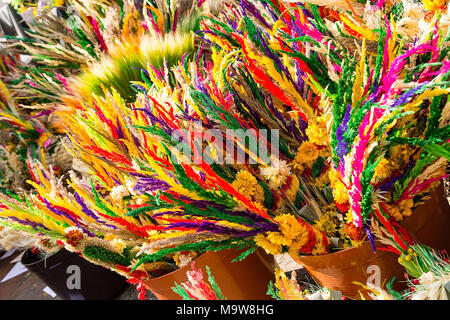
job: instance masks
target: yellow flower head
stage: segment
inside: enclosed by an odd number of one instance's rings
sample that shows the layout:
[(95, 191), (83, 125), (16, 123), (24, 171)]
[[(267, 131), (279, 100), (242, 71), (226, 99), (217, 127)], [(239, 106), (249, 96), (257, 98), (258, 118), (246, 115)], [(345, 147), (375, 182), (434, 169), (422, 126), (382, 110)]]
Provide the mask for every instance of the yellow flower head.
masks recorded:
[(313, 228), (314, 233), (316, 238), (316, 242), (313, 251), (312, 249), (312, 254), (314, 255), (323, 254), (327, 252), (327, 248), (325, 248), (324, 243), (324, 236), (317, 228)]
[(328, 211), (320, 217), (319, 221), (315, 225), (320, 231), (324, 231), (327, 235), (331, 235), (335, 233), (337, 229), (336, 223), (335, 222), (333, 218), (334, 214), (332, 211)]
[(243, 195), (248, 199), (252, 201), (263, 203), (264, 201), (264, 191), (262, 187), (258, 183), (257, 179), (249, 172), (245, 170), (240, 170), (237, 175), (235, 179), (232, 184), (233, 188)]
[(256, 244), (262, 248), (269, 254), (275, 255), (277, 254), (281, 254), (282, 252), (282, 246), (278, 244), (275, 244), (268, 240), (264, 235), (260, 234), (254, 238)]
[(440, 10), (441, 10), (445, 7), (446, 1), (447, 0), (424, 0), (422, 1), (426, 10), (434, 12)]
[(328, 173), (331, 185), (333, 196), (336, 203), (340, 203), (343, 204), (348, 202), (349, 200), (348, 191), (344, 183), (339, 179), (340, 175), (338, 171), (332, 168), (331, 168)]
[(302, 143), (302, 144), (297, 151), (297, 152), (292, 164), (295, 169), (296, 164), (302, 164), (300, 165), (306, 164), (310, 167), (319, 156), (319, 150), (315, 144), (310, 141), (306, 141)]
[(274, 244), (278, 244), (284, 246), (290, 246), (292, 242), (292, 239), (290, 239), (284, 236), (282, 233), (278, 232), (271, 232), (267, 235), (267, 239)]
[(327, 121), (325, 117), (321, 116), (322, 117), (313, 118), (309, 124), (305, 132), (309, 139), (309, 141), (317, 145), (325, 146), (329, 144), (329, 137), (327, 127)]
[(400, 207), (402, 210), (402, 214), (406, 217), (411, 215), (412, 213), (412, 209), (414, 205), (414, 200), (412, 199), (408, 199), (406, 200), (405, 200), (400, 203)]
[(403, 216), (399, 207), (395, 206), (389, 206), (388, 209), (388, 211), (391, 217), (395, 219), (397, 221), (399, 221), (403, 220)]
[(292, 175), (292, 178), (291, 183), (288, 189), (284, 191), (284, 195), (289, 201), (294, 202), (296, 198), (300, 183), (296, 175)]
[(397, 221), (401, 221), (406, 217), (410, 216), (412, 213), (412, 209), (414, 205), (414, 203), (413, 199), (407, 199), (397, 204), (385, 204), (385, 208), (386, 208), (388, 214)]
[(293, 240), (299, 235), (303, 233), (305, 231), (305, 227), (301, 225), (293, 215), (289, 214), (283, 214), (274, 218), (276, 222), (280, 225), (280, 230), (283, 235), (287, 238)]
[(295, 257), (296, 256), (300, 253), (300, 251), (304, 246), (308, 240), (309, 236), (308, 232), (306, 232), (306, 228), (302, 233), (298, 235), (296, 239), (292, 242), (292, 244), (289, 248), (288, 252), (291, 256)]
[(374, 178), (375, 182), (383, 181), (385, 179), (391, 176), (392, 172), (394, 171), (394, 167), (391, 165), (391, 161), (383, 157), (376, 167), (374, 171)]
[(291, 214), (282, 214), (275, 217), (275, 221), (279, 224), (280, 232), (271, 232), (266, 235), (261, 234), (255, 237), (255, 242), (269, 253), (274, 254), (278, 254), (282, 253), (283, 247), (288, 247), (289, 252), (298, 252), (308, 240), (308, 233), (306, 228)]

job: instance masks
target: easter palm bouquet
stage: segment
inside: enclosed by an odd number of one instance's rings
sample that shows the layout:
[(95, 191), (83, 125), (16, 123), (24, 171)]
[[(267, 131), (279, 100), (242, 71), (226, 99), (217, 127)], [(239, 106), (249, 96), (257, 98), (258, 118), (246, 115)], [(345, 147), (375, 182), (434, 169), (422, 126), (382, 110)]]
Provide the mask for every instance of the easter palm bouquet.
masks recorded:
[(1, 159), (0, 168), (0, 186), (1, 192), (5, 192), (11, 194), (16, 194), (18, 190), (30, 190), (26, 180), (31, 178), (28, 159), (33, 159), (41, 162), (46, 166), (52, 166), (54, 172), (61, 175), (67, 172), (71, 167), (72, 159), (69, 153), (65, 149), (58, 138), (48, 129), (47, 115), (42, 112), (30, 112), (21, 108), (4, 83), (0, 81), (0, 155)]
[(194, 55), (183, 57), (171, 67), (145, 68), (143, 80), (134, 82), (137, 93), (132, 103), (115, 88), (102, 88), (102, 94), (81, 98), (73, 112), (59, 112), (68, 140), (65, 147), (84, 165), (80, 175), (74, 174), (66, 181), (57, 179), (36, 162), (33, 168), (35, 192), (20, 201), (2, 196), (1, 214), (9, 225), (18, 222), (31, 232), (55, 237), (90, 260), (126, 274), (137, 282), (174, 267), (173, 261), (186, 261), (202, 252), (235, 248), (243, 251), (236, 260), (243, 259), (261, 247), (271, 254), (287, 252), (294, 257), (301, 255), (321, 255), (370, 242), (373, 247), (393, 251), (420, 266), (408, 265), (406, 270), (416, 279), (439, 263), (439, 270), (433, 273), (442, 279), (447, 262), (412, 240), (399, 223), (419, 206), (443, 177), (449, 153), (448, 104), (448, 43), (447, 9), (439, 6), (434, 12), (423, 5), (419, 37), (412, 42), (406, 26), (416, 5), (409, 2), (361, 6), (354, 2), (331, 5), (244, 0), (226, 5), (219, 16), (202, 18), (200, 34), (202, 43)]
[[(150, 276), (157, 276), (173, 270), (177, 264), (181, 265), (190, 261), (196, 255), (193, 251), (171, 256), (155, 263), (140, 267), (138, 271), (130, 271), (136, 254), (152, 232), (144, 231), (158, 229), (154, 227), (149, 229), (145, 226), (149, 223), (146, 219), (119, 218), (135, 206), (118, 205), (123, 212), (115, 214), (117, 201), (122, 199), (123, 188), (129, 183), (116, 184), (108, 174), (109, 182), (103, 181), (103, 174), (109, 167), (108, 156), (104, 162), (91, 162), (95, 157), (89, 154), (85, 155), (74, 164), (77, 173), (72, 172), (70, 182), (63, 181), (67, 176), (58, 178), (54, 167), (48, 165), (43, 158), (28, 155), (25, 156), (30, 175), (34, 182), (30, 184), (35, 189), (30, 193), (25, 193), (16, 187), (17, 194), (7, 191), (2, 200), (2, 225), (31, 233), (46, 239), (50, 238), (64, 244), (71, 251), (79, 252), (90, 261), (110, 268), (130, 278), (132, 282), (139, 285), (141, 280)], [(171, 48), (173, 40), (181, 39), (179, 32), (189, 33), (195, 23), (195, 13), (187, 23), (184, 17), (196, 7), (196, 3), (185, 3), (185, 7), (175, 7), (173, 2), (153, 2), (147, 7), (153, 27), (150, 31), (139, 19), (132, 27), (134, 32), (142, 35), (143, 42), (137, 42), (129, 29), (124, 36), (131, 51), (140, 50), (145, 59), (133, 70), (128, 62), (122, 63), (122, 70), (115, 70), (111, 75), (123, 77), (126, 72), (137, 72), (140, 80), (143, 63), (147, 67), (147, 58), (153, 62), (148, 66), (157, 73), (159, 68), (177, 61)], [(89, 107), (85, 111), (113, 102), (119, 104), (121, 108), (128, 110), (124, 101), (117, 93), (114, 88), (120, 89), (131, 84), (127, 80), (115, 87), (111, 83), (100, 84), (113, 90), (114, 96), (108, 93), (108, 98), (105, 102), (101, 97), (95, 97), (90, 101), (91, 92), (84, 92), (85, 96), (75, 102), (83, 104), (83, 99), (87, 99)], [(86, 196), (93, 202), (99, 201), (99, 205), (113, 218), (110, 224), (104, 223), (105, 218), (100, 215), (105, 213), (89, 209), (90, 204), (83, 202)], [(100, 183), (91, 181), (86, 178), (87, 171), (83, 162), (98, 168), (105, 167), (96, 172), (96, 177), (100, 177)], [(115, 58), (121, 63), (121, 59), (128, 58), (125, 48), (117, 46), (116, 55), (112, 54), (105, 59)], [(75, 94), (61, 77), (57, 77), (71, 95), (66, 96), (67, 101), (75, 101)], [(78, 185), (82, 188), (87, 188), (88, 192), (82, 196), (73, 193), (73, 185)], [(64, 54), (54, 59), (40, 60), (44, 68), (49, 66), (49, 61), (64, 61)], [(121, 239), (118, 249), (110, 244), (113, 239)], [(100, 200), (95, 188), (106, 196), (106, 200)], [(136, 14), (134, 10), (126, 19), (128, 24)], [(82, 234), (88, 235), (87, 242), (93, 241), (94, 245), (87, 245)], [(128, 124), (129, 119), (121, 117), (122, 125)], [(74, 178), (80, 174), (87, 182)], [(102, 118), (102, 124), (111, 123), (108, 119)], [(98, 223), (87, 226), (90, 222), (89, 217)], [(122, 228), (126, 230), (122, 232), (111, 231)], [(112, 176), (121, 175), (121, 172), (115, 172)], [(136, 138), (128, 133), (127, 138)], [(192, 33), (188, 42), (192, 44)], [(5, 123), (10, 124), (10, 120), (6, 118)], [(89, 216), (79, 214), (80, 210)], [(170, 56), (164, 55), (166, 49)], [(90, 188), (95, 185), (94, 193)], [(103, 112), (110, 116), (105, 108)], [(106, 201), (106, 207), (100, 203)], [(185, 52), (180, 50), (180, 57)], [(158, 64), (158, 59), (165, 64)], [(155, 6), (159, 6), (161, 11), (157, 10)], [(118, 138), (115, 131), (113, 137)], [(167, 44), (161, 46), (161, 41)], [(108, 209), (108, 203), (113, 207)], [(61, 112), (62, 118), (66, 114)], [(71, 193), (69, 198), (64, 198)], [(71, 118), (68, 123), (75, 119)]]
[[(438, 37), (421, 44), (396, 46), (390, 21), (384, 21), (386, 30), (376, 45), (374, 31), (360, 27), (357, 39), (362, 39), (362, 47), (345, 47), (322, 24), (322, 34), (308, 23), (314, 16), (318, 25), (323, 19), (318, 8), (310, 4), (309, 21), (304, 13), (306, 9), (300, 5), (291, 16), (286, 8), (278, 9), (290, 17), (274, 21), (272, 28), (261, 14), (262, 9), (249, 2), (243, 2), (240, 15), (235, 11), (236, 18), (227, 25), (219, 21), (204, 24), (203, 32), (212, 52), (213, 65), (210, 73), (200, 77), (208, 82), (190, 86), (190, 98), (199, 105), (192, 106), (205, 128), (216, 127), (224, 135), (227, 128), (257, 130), (263, 128), (278, 129), (280, 133), (279, 158), (264, 163), (259, 155), (246, 148), (247, 159), (255, 159), (259, 165), (251, 166), (245, 161), (238, 171), (236, 165), (222, 165), (223, 171), (233, 166), (235, 175), (227, 176), (221, 172), (222, 181), (228, 176), (232, 188), (217, 179), (232, 194), (239, 190), (237, 197), (249, 209), (270, 220), (278, 216), (273, 212), (294, 203), (292, 214), (308, 219), (308, 214), (300, 213), (302, 202), (309, 202), (309, 213), (316, 222), (309, 226), (321, 226), (325, 232), (327, 221), (340, 216), (345, 223), (329, 231), (330, 236), (340, 228), (348, 240), (358, 242), (365, 231), (370, 238), (370, 229), (365, 220), (377, 205), (396, 207), (390, 214), (397, 221), (409, 215), (414, 205), (418, 205), (432, 186), (445, 175), (444, 169), (448, 156), (446, 117), (443, 113), (447, 95), (447, 50), (442, 50)], [(207, 181), (219, 168), (201, 163)], [(305, 35), (296, 38), (287, 35), (287, 31), (297, 29)], [(258, 3), (278, 18), (277, 12), (263, 1)], [(212, 158), (219, 156), (224, 150), (210, 148)], [(296, 27), (289, 28), (285, 25), (296, 16)], [(375, 50), (369, 53), (364, 44), (367, 39)], [(271, 29), (277, 29), (279, 36), (271, 38)], [(408, 65), (413, 54), (419, 55), (412, 65)], [(191, 153), (201, 153), (205, 148), (199, 147)], [(299, 49), (289, 48), (288, 43), (295, 43)], [(437, 29), (430, 31), (429, 36), (440, 33)], [(325, 63), (317, 62), (323, 53)], [(166, 134), (171, 132), (167, 126), (162, 128)], [(431, 52), (435, 52), (433, 61), (430, 66)], [(329, 39), (330, 43), (322, 46), (321, 42)], [(346, 39), (352, 32), (340, 36)], [(225, 159), (233, 154), (221, 154)], [(325, 47), (335, 48), (327, 53)], [(301, 51), (309, 52), (310, 58)], [(386, 165), (390, 160), (393, 167)], [(324, 68), (327, 63), (331, 70)], [(253, 20), (246, 15), (253, 15)]]
[(36, 104), (45, 110), (53, 110), (62, 103), (71, 106), (75, 104), (74, 99), (80, 100), (91, 93), (102, 94), (102, 87), (114, 87), (124, 98), (132, 100), (135, 93), (129, 83), (141, 79), (141, 70), (146, 68), (148, 64), (158, 68), (166, 64), (170, 65), (179, 60), (184, 53), (193, 50), (194, 45), (192, 32), (197, 28), (199, 13), (203, 8), (198, 5), (196, 1), (139, 1), (135, 5), (134, 1), (68, 1), (68, 2), (55, 13), (47, 10), (42, 11), (37, 18), (30, 22), (26, 38), (9, 37), (6, 41), (6, 50), (27, 56), (31, 59), (33, 65), (17, 68), (7, 79), (13, 94), (27, 105)]
[[(218, 245), (214, 250), (231, 246), (247, 247), (250, 254), (257, 244), (271, 253), (320, 254), (362, 244), (367, 238), (376, 250), (371, 224), (385, 226), (385, 232), (377, 235), (394, 237), (405, 232), (398, 223), (424, 201), (432, 188), (446, 175), (444, 170), (448, 156), (448, 128), (446, 112), (448, 89), (448, 52), (443, 44), (449, 40), (439, 25), (441, 15), (448, 14), (445, 10), (433, 12), (427, 25), (430, 29), (422, 34), (421, 41), (411, 43), (395, 29), (396, 19), (403, 19), (408, 12), (401, 14), (399, 7), (369, 9), (380, 16), (378, 29), (346, 13), (333, 10), (327, 12), (314, 5), (298, 5), (288, 8), (281, 3), (243, 1), (220, 21), (202, 22), (203, 34), (210, 47), (213, 65), (201, 78), (209, 81), (190, 85), (190, 98), (198, 103), (192, 107), (203, 127), (219, 129), (219, 138), (227, 137), (226, 129), (259, 130), (264, 129), (279, 129), (279, 157), (264, 163), (257, 152), (245, 149), (246, 161), (236, 166), (236, 161), (224, 165), (197, 163), (190, 179), (204, 183), (201, 192), (209, 189), (208, 180), (214, 180), (214, 187), (234, 196), (239, 208), (247, 215), (254, 213), (265, 219), (272, 230), (251, 224), (252, 240), (237, 225), (229, 224), (222, 228), (218, 212), (210, 221), (188, 219), (186, 212), (168, 228), (193, 228), (198, 235), (208, 229), (217, 235), (234, 234), (232, 244)], [(235, 159), (236, 152), (227, 154), (210, 140), (203, 146), (194, 143), (195, 129), (180, 128), (175, 116), (169, 125), (162, 118), (153, 120), (165, 125), (154, 132), (163, 137), (175, 130), (187, 130), (187, 134), (179, 138), (192, 148), (191, 158), (181, 160), (191, 163), (194, 155)], [(144, 252), (141, 262), (151, 261), (166, 253), (213, 244), (210, 240), (193, 243), (190, 238), (188, 244), (162, 249), (155, 253)], [(388, 248), (398, 253), (407, 253), (409, 242)], [(397, 8), (396, 17), (384, 18), (393, 8)], [(183, 174), (190, 165), (182, 165), (176, 174)], [(192, 217), (199, 215), (205, 209), (197, 207)], [(326, 28), (331, 19), (335, 30)], [(256, 160), (257, 164), (252, 166), (249, 159)], [(228, 210), (237, 205), (230, 203)], [(180, 117), (192, 118), (191, 114)]]

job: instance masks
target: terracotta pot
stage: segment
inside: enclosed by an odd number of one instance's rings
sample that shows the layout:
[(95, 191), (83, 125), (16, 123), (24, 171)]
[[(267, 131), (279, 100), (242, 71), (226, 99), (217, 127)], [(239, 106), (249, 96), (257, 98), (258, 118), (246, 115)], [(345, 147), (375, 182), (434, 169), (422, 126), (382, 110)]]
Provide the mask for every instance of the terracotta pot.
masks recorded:
[[(217, 252), (207, 252), (195, 259), (195, 269), (201, 269), (204, 275), (206, 275), (206, 265), (210, 268), (212, 274), (223, 294), (229, 300), (268, 300), (271, 298), (266, 294), (269, 282), (274, 279), (275, 262), (273, 256), (267, 255), (262, 249), (257, 249), (255, 252), (240, 262), (231, 262), (243, 251), (228, 250), (224, 250)], [(187, 281), (186, 272), (190, 270), (190, 264), (163, 276), (144, 281), (146, 287), (155, 294), (159, 300), (181, 300), (182, 298), (171, 289), (176, 283), (180, 284)]]
[[(394, 276), (398, 280), (404, 280), (405, 269), (397, 262), (398, 258), (397, 254), (379, 250), (374, 255), (369, 242), (365, 242), (361, 247), (353, 248), (321, 256), (308, 256), (292, 257), (295, 261), (304, 266), (317, 283), (329, 289), (341, 291), (345, 296), (353, 298), (360, 298), (360, 291), (367, 298), (366, 292), (362, 286), (351, 283), (355, 281), (365, 284), (371, 276), (375, 276), (378, 272), (377, 265), (379, 268), (381, 285), (388, 283)], [(433, 192), (430, 199), (421, 206), (417, 208), (413, 214), (400, 223), (418, 243), (425, 244), (436, 249), (443, 249), (450, 253), (450, 238), (448, 234), (450, 227), (450, 206), (444, 194), (443, 186)], [(400, 290), (405, 289), (404, 284), (396, 282), (395, 289)]]

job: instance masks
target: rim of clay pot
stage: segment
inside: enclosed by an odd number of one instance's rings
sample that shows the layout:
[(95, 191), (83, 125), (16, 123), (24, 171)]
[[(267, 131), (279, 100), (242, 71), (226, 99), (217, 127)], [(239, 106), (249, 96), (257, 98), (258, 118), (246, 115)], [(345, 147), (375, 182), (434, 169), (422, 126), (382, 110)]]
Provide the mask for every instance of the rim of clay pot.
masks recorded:
[[(157, 277), (147, 279), (144, 281), (161, 280), (161, 281), (167, 278), (172, 277), (174, 274), (179, 272), (190, 268), (192, 262), (197, 263), (195, 262), (200, 261), (207, 258), (209, 254), (212, 254), (208, 251), (203, 253), (186, 265), (182, 267), (165, 274)], [(229, 254), (224, 255), (224, 257), (227, 257), (232, 255), (235, 254), (236, 250), (232, 249), (229, 252), (227, 249), (228, 253)], [(217, 262), (211, 265), (207, 265), (211, 268), (212, 268), (221, 262), (217, 260)], [(216, 253), (218, 252), (213, 252)]]
[[(334, 258), (336, 256), (340, 256), (342, 260), (346, 255), (350, 256), (347, 258), (354, 260), (355, 256), (355, 251), (361, 251), (364, 255), (358, 255), (358, 260), (366, 261), (374, 257), (373, 249), (368, 241), (363, 243), (360, 247), (356, 247), (345, 249), (327, 254), (323, 255), (311, 255), (297, 256), (297, 257), (290, 255), (294, 260), (303, 265), (301, 262), (308, 263), (308, 261), (312, 261), (316, 262), (320, 260), (323, 261), (323, 259), (329, 260)], [(379, 258), (383, 257), (388, 254), (393, 254), (386, 251), (378, 250), (377, 249), (377, 253)], [(345, 267), (342, 267), (342, 271), (343, 270), (354, 268), (355, 267), (350, 265)], [(319, 269), (312, 267), (308, 265), (308, 269), (319, 270)]]

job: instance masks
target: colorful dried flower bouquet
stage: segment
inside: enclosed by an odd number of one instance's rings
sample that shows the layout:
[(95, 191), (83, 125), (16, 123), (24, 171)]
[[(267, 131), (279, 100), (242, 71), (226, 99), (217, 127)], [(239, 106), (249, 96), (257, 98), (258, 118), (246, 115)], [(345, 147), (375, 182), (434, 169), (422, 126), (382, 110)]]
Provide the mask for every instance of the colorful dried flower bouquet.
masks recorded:
[[(373, 248), (393, 251), (406, 258), (400, 261), (414, 278), (429, 271), (440, 277), (449, 272), (448, 262), (426, 247), (416, 244), (399, 223), (421, 205), (444, 176), (449, 154), (449, 112), (448, 8), (435, 2), (385, 1), (375, 3), (339, 2), (328, 5), (324, 2), (290, 3), (286, 1), (245, 0), (224, 4), (222, 13), (201, 19), (195, 54), (186, 55), (171, 67), (147, 68), (141, 82), (135, 81), (136, 99), (130, 103), (113, 88), (102, 88), (101, 94), (71, 99), (72, 112), (65, 112), (64, 105), (56, 110), (68, 139), (66, 147), (84, 166), (81, 175), (73, 173), (67, 181), (56, 178), (42, 165), (33, 162), (34, 191), (23, 202), (2, 196), (0, 210), (6, 224), (23, 223), (29, 231), (60, 239), (69, 249), (138, 281), (173, 270), (172, 261), (188, 263), (201, 252), (234, 248), (244, 250), (237, 260), (243, 259), (260, 247), (274, 255), (287, 252), (294, 257), (301, 255), (323, 255), (369, 242)], [(439, 272), (429, 262), (438, 259)], [(419, 12), (419, 21), (410, 18)]]

